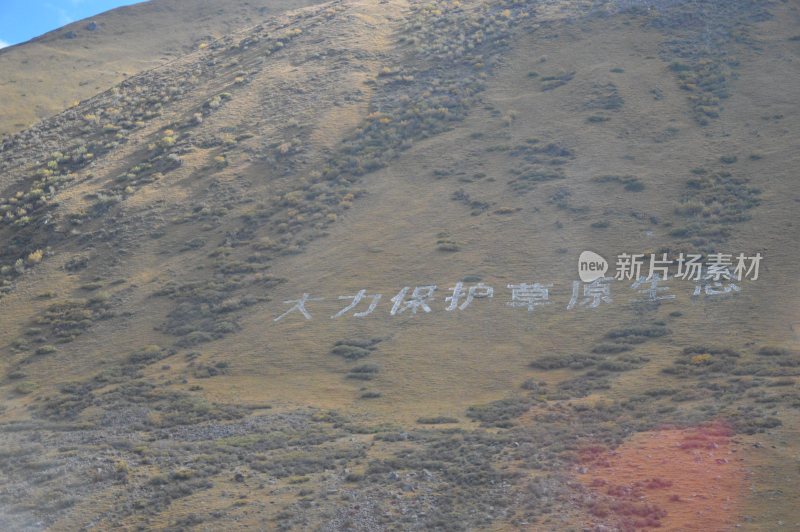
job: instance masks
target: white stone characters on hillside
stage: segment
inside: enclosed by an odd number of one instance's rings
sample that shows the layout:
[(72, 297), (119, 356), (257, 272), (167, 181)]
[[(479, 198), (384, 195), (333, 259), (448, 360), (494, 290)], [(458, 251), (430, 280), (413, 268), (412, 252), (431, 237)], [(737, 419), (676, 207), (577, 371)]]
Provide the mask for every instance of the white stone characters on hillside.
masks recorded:
[(405, 299), (410, 287), (405, 287), (395, 296), (391, 299), (393, 306), (390, 312), (392, 316), (402, 313), (406, 310), (411, 310), (411, 314), (416, 314), (418, 309), (422, 309), (426, 313), (430, 313), (431, 309), (428, 302), (433, 300), (433, 295), (437, 288), (436, 285), (415, 286), (410, 298), (406, 301)]
[(659, 284), (663, 279), (657, 274), (651, 278), (647, 278), (641, 275), (630, 287), (645, 295), (645, 300), (653, 302), (675, 299), (677, 297), (673, 294), (658, 296), (659, 293), (669, 290), (669, 287), (659, 286)]
[(740, 287), (730, 281), (724, 282), (718, 281), (714, 281), (704, 277), (695, 287), (692, 297), (695, 298), (703, 294), (707, 296), (719, 296), (726, 295), (741, 291)]
[[(609, 277), (601, 277), (589, 283), (582, 283), (579, 281), (574, 281), (572, 287), (572, 295), (567, 307), (568, 310), (572, 309), (577, 305), (590, 308), (597, 308), (601, 303), (605, 303), (609, 304), (613, 302), (610, 284), (615, 278)], [(580, 295), (582, 286), (582, 298)]]
[(311, 320), (312, 316), (305, 307), (305, 303), (312, 301), (321, 301), (325, 298), (311, 298), (309, 293), (304, 293), (300, 299), (296, 300), (290, 300), (284, 301), (284, 304), (294, 304), (291, 308), (283, 314), (274, 319), (275, 322), (279, 321), (292, 312), (300, 312), (304, 316), (306, 320)]
[[(472, 302), (476, 298), (493, 298), (494, 292), (493, 288), (482, 283), (478, 283), (468, 288), (466, 292), (464, 290), (464, 284), (461, 282), (457, 282), (454, 287), (450, 289), (452, 291), (452, 295), (445, 298), (445, 302), (450, 304), (446, 308), (447, 311), (452, 311), (456, 309), (465, 310)], [(461, 298), (465, 298), (463, 302), (459, 305)]]
[(521, 307), (527, 308), (529, 312), (533, 312), (536, 306), (540, 306), (550, 304), (549, 297), (549, 288), (553, 287), (552, 283), (543, 285), (539, 283), (527, 284), (509, 284), (507, 287), (512, 290), (511, 301), (507, 303), (508, 306), (516, 308)]
[(331, 317), (333, 319), (341, 317), (353, 309), (365, 298), (369, 298), (370, 300), (369, 305), (366, 311), (358, 312), (353, 314), (354, 317), (361, 318), (369, 315), (374, 311), (383, 295), (381, 294), (375, 294), (367, 296), (367, 291), (363, 289), (353, 296), (339, 296), (338, 299), (343, 300), (352, 299), (351, 303), (346, 307)]
[(706, 270), (695, 287), (692, 297), (696, 298), (703, 294), (706, 296), (721, 296), (730, 294), (741, 291), (740, 287), (733, 282), (734, 276), (730, 271), (730, 264), (725, 265), (725, 256)]
[[(623, 280), (635, 274), (630, 288), (643, 296), (639, 301), (654, 303), (678, 299), (665, 284), (669, 279), (694, 281), (693, 299), (708, 295), (712, 303), (716, 297), (741, 292), (738, 282), (746, 279), (758, 280), (761, 255), (712, 253), (705, 257), (701, 254), (680, 254), (672, 260), (666, 253), (648, 255), (623, 253), (617, 257), (616, 276), (593, 276), (591, 281), (576, 280), (571, 283), (571, 296), (566, 306), (567, 311), (577, 308), (594, 309), (614, 302), (611, 285), (617, 280)], [(395, 316), (405, 313), (426, 315), (437, 309), (434, 296), (439, 287), (434, 284), (415, 286), (405, 286), (391, 298), (392, 305), (388, 314)], [(443, 298), (440, 308), (449, 313), (467, 310), (476, 299), (494, 300), (495, 291), (492, 286), (480, 282), (470, 285), (464, 282), (457, 282), (448, 288), (449, 294)], [(510, 293), (506, 305), (512, 308), (525, 308), (532, 313), (537, 307), (551, 304), (550, 295), (551, 284), (531, 283), (507, 284)], [(363, 318), (374, 314), (383, 297), (382, 293), (370, 293), (368, 289), (359, 289), (352, 295), (341, 295), (334, 299), (349, 302), (333, 314), (330, 319), (348, 317)], [(307, 303), (326, 300), (323, 298), (313, 298), (306, 292), (300, 299), (284, 301), (292, 307), (276, 318), (276, 322), (293, 313), (302, 315), (305, 320), (312, 320), (312, 315), (306, 307)], [(589, 273), (607, 271), (607, 265), (598, 268), (596, 264)], [(591, 254), (605, 262), (598, 254)], [(579, 260), (579, 274), (583, 266)], [(670, 271), (676, 274), (670, 277)]]

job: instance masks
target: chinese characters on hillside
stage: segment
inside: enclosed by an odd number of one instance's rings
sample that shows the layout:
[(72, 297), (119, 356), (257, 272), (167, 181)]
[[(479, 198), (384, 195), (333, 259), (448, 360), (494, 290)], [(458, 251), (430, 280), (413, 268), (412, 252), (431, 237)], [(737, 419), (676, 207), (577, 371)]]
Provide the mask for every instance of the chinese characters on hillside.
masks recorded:
[[(570, 287), (563, 290), (572, 294), (569, 298), (550, 298), (554, 285), (543, 280), (506, 284), (503, 296), (507, 307), (514, 309), (524, 309), (531, 314), (544, 305), (563, 305), (568, 310), (579, 308), (593, 309), (613, 303), (612, 286), (620, 283), (622, 289), (632, 290), (640, 301), (656, 304), (678, 299), (678, 293), (674, 292), (671, 280), (688, 281), (694, 285), (690, 297), (712, 300), (739, 293), (742, 280), (757, 281), (762, 257), (759, 252), (752, 256), (716, 253), (706, 256), (682, 253), (672, 260), (667, 254), (622, 254), (617, 257), (615, 276), (604, 276), (609, 264), (601, 257), (591, 252), (584, 252), (579, 263), (581, 281), (573, 281)], [(434, 284), (402, 287), (386, 304), (390, 316), (424, 314), (430, 313), (437, 309), (436, 302), (441, 302), (439, 309), (449, 313), (464, 311), (481, 300), (489, 301), (495, 299), (495, 288), (481, 282), (470, 284), (458, 282), (444, 289)], [(363, 318), (377, 312), (384, 295), (361, 289), (355, 294), (332, 297), (314, 297), (306, 292), (298, 299), (283, 301), (289, 307), (273, 320), (277, 322), (292, 315), (308, 320), (313, 319), (312, 308), (313, 303), (329, 300), (342, 301), (342, 308), (328, 318), (333, 319), (348, 317)], [(583, 260), (588, 254), (595, 260), (591, 264)], [(589, 268), (594, 273), (590, 276), (583, 275)]]

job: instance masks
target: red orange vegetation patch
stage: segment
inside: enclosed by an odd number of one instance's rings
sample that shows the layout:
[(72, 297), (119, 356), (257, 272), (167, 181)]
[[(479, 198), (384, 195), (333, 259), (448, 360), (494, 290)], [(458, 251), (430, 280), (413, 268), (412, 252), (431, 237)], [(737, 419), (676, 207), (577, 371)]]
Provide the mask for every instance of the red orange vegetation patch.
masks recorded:
[(591, 494), (587, 502), (589, 512), (595, 530), (614, 530), (631, 531), (652, 529), (688, 531), (692, 530), (719, 531), (732, 529), (740, 512), (744, 485), (744, 472), (741, 459), (737, 457), (735, 445), (730, 439), (732, 432), (724, 423), (714, 423), (687, 429), (664, 429), (639, 433), (612, 452), (603, 446), (593, 446), (582, 449), (579, 459), (578, 477)]

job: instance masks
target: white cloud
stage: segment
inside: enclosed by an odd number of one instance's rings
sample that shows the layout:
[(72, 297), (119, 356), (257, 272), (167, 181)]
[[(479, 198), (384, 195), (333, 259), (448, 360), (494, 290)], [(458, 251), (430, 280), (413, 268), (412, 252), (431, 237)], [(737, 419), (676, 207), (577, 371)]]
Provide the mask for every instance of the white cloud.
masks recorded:
[(74, 21), (74, 18), (67, 13), (67, 11), (61, 8), (57, 8), (59, 22), (62, 26), (69, 24)]
[(58, 20), (58, 23), (62, 26), (69, 24), (75, 20), (63, 7), (56, 6), (48, 2), (43, 5), (49, 9), (54, 12)]
[(0, 49), (4, 48), (10, 45), (6, 42), (2, 40), (0, 40)]

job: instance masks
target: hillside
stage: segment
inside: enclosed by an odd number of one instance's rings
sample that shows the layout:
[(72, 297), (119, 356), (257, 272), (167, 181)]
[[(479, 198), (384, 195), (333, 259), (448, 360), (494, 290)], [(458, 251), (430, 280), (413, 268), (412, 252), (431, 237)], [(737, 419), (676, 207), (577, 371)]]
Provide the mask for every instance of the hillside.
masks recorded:
[(75, 22), (20, 45), (0, 50), (0, 136), (21, 131), (42, 119), (50, 117), (141, 72), (167, 63), (230, 32), (253, 26), (261, 20), (288, 10), (310, 5), (316, 2), (300, 0), (272, 1), (262, 0), (217, 2), (209, 0), (151, 0), (146, 2), (109, 11), (91, 19)]
[[(337, 0), (325, 3), (235, 4), (216, 15), (210, 2), (189, 3), (205, 26), (179, 23), (185, 3), (151, 2), (129, 16), (121, 9), (93, 19), (119, 25), (139, 45), (114, 56), (111, 41), (84, 44), (106, 74), (76, 92), (83, 101), (3, 140), (0, 152), (0, 349), (0, 472), (0, 528), (7, 530), (153, 529), (408, 530), (792, 530), (798, 527), (798, 448), (800, 287), (793, 267), (800, 259), (796, 236), (800, 52), (798, 3), (757, 1), (469, 1)], [(610, 280), (589, 286), (578, 282), (578, 256), (586, 249), (606, 258), (613, 278), (620, 254), (699, 254), (707, 264), (715, 253), (763, 257), (757, 279), (679, 280), (673, 267), (666, 281)], [(0, 53), (12, 73), (29, 55), (28, 75), (56, 83), (40, 48), (61, 32)], [(35, 108), (24, 104), (0, 129), (13, 132)], [(150, 39), (158, 23), (175, 28), (164, 40)], [(39, 116), (64, 107), (58, 100)]]

